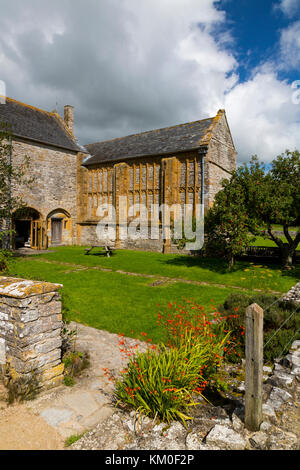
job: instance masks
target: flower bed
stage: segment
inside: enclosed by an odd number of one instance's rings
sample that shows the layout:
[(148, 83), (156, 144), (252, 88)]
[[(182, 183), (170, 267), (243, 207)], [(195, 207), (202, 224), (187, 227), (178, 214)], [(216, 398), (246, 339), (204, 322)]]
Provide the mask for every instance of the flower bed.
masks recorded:
[(222, 388), (219, 371), (224, 363), (224, 353), (235, 352), (235, 344), (230, 338), (230, 332), (224, 328), (225, 322), (217, 312), (211, 317), (206, 315), (203, 308), (192, 301), (187, 301), (183, 305), (171, 304), (165, 309), (159, 308), (158, 317), (158, 324), (167, 331), (168, 344), (153, 345), (145, 333), (149, 347), (146, 352), (136, 352), (133, 347), (128, 347), (124, 338), (120, 337), (120, 347), (122, 354), (126, 356), (129, 362), (121, 377), (115, 381), (115, 394), (117, 402), (153, 418), (157, 417), (162, 421), (169, 423), (173, 420), (180, 420), (186, 425), (186, 420), (191, 419), (189, 412), (190, 407), (198, 404), (195, 400), (197, 395), (205, 396), (205, 390)]

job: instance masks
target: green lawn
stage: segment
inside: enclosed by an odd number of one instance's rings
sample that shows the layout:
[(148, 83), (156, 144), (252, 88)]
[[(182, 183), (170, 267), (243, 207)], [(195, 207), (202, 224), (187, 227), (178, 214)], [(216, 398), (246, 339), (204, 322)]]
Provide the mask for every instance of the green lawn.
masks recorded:
[[(273, 231), (274, 230), (283, 231), (283, 226), (279, 224), (272, 224)], [(299, 230), (299, 227), (297, 226), (290, 226), (289, 229), (289, 231), (295, 231)], [(262, 230), (263, 229), (267, 230), (267, 226), (265, 225), (266, 226), (262, 226)]]
[(237, 262), (232, 272), (228, 272), (227, 263), (221, 259), (214, 259), (172, 254), (166, 255), (159, 253), (124, 250), (118, 250), (110, 259), (102, 255), (85, 255), (84, 247), (58, 247), (54, 252), (39, 256), (40, 260), (45, 259), (62, 263), (69, 263), (91, 267), (100, 267), (129, 272), (174, 278), (194, 281), (207, 282), (214, 285), (235, 286), (251, 290), (259, 289), (285, 292), (300, 279), (300, 267), (290, 272), (282, 272), (279, 266), (273, 264), (263, 265), (241, 261)]
[[(266, 240), (263, 236), (258, 236), (255, 241), (250, 244), (253, 246), (272, 247), (277, 247), (276, 243), (274, 241), (267, 238)], [(280, 237), (284, 243), (287, 243), (286, 237), (282, 236)], [(300, 243), (297, 248), (297, 251), (300, 251)]]
[[(284, 274), (277, 266), (256, 265), (246, 262), (238, 262), (233, 272), (227, 272), (226, 264), (222, 260), (199, 258), (182, 255), (163, 255), (159, 253), (139, 252), (124, 250), (119, 250), (110, 258), (93, 255), (85, 256), (83, 247), (58, 247), (51, 253), (16, 259), (11, 269), (10, 275), (64, 284), (63, 292), (70, 319), (101, 329), (116, 333), (123, 333), (127, 336), (142, 338), (140, 332), (147, 332), (155, 342), (162, 340), (162, 333), (156, 322), (158, 305), (166, 305), (170, 302), (194, 299), (209, 312), (224, 301), (232, 291), (238, 292), (242, 288), (252, 293), (257, 289), (267, 292), (274, 291), (285, 292), (299, 280), (300, 268)], [(154, 286), (152, 284), (163, 276), (178, 280)], [(207, 283), (207, 285), (188, 284), (183, 280)], [(103, 272), (95, 267), (100, 267), (113, 270)], [(125, 274), (124, 272), (138, 273), (139, 277)], [(151, 279), (145, 275), (154, 275)], [(81, 270), (81, 266), (88, 268)]]

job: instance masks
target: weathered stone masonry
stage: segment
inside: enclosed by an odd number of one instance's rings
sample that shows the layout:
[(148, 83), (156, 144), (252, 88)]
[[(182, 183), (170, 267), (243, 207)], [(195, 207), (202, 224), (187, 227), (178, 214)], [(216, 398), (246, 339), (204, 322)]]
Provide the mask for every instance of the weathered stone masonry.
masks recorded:
[(6, 97), (6, 102), (0, 106), (0, 122), (8, 123), (12, 131), (12, 164), (17, 167), (21, 167), (24, 163), (26, 156), (29, 161), (29, 168), (25, 177), (29, 176), (32, 181), (30, 185), (20, 184), (12, 186), (12, 196), (21, 199), (27, 210), (13, 212), (13, 224), (16, 242), (36, 249), (45, 248), (50, 245), (75, 244), (77, 240), (76, 224), (77, 220), (77, 207), (78, 185), (81, 162), (87, 152), (83, 147), (79, 146), (73, 134), (74, 116), (73, 106), (66, 105), (64, 109), (64, 121), (56, 111), (48, 112), (17, 101)]
[(74, 152), (68, 152), (58, 148), (48, 147), (46, 145), (30, 143), (20, 140), (15, 139), (13, 143), (13, 161), (15, 166), (21, 164), (25, 154), (30, 160), (30, 175), (33, 179), (33, 183), (30, 187), (20, 186), (14, 188), (15, 195), (21, 196), (27, 206), (36, 210), (39, 214), (41, 220), (45, 221), (49, 245), (51, 245), (51, 221), (54, 217), (62, 219), (62, 244), (71, 245), (76, 243), (77, 198), (77, 170), (78, 160), (81, 164), (82, 156)]
[(134, 240), (128, 238), (124, 241), (120, 235), (122, 227), (117, 223), (120, 212), (119, 197), (126, 198), (128, 208), (136, 204), (142, 204), (147, 207), (149, 218), (152, 205), (166, 206), (192, 204), (194, 209), (198, 203), (203, 204), (205, 212), (213, 204), (216, 194), (221, 188), (221, 181), (230, 177), (236, 166), (236, 152), (224, 110), (220, 110), (214, 117), (87, 145), (83, 147), (78, 144), (73, 134), (74, 120), (74, 111), (71, 105), (64, 106), (64, 120), (56, 111), (48, 112), (14, 100), (7, 97), (6, 103), (0, 106), (0, 121), (8, 122), (12, 128), (13, 138), (12, 159), (14, 165), (21, 166), (26, 155), (30, 160), (30, 170), (33, 183), (30, 188), (24, 185), (12, 188), (14, 195), (20, 195), (29, 210), (27, 215), (17, 212), (13, 217), (16, 246), (30, 246), (35, 249), (43, 249), (53, 245), (79, 245), (102, 244), (106, 241), (98, 239), (96, 231), (97, 225), (101, 221), (96, 212), (100, 204), (109, 203), (114, 205), (117, 217), (116, 238), (112, 244), (117, 248), (142, 249), (169, 252), (172, 248), (170, 240), (164, 240), (162, 228), (162, 214), (160, 214), (160, 239), (151, 238)]
[(40, 387), (46, 389), (54, 387), (62, 383), (63, 379), (63, 365), (61, 361), (61, 346), (62, 342), (61, 335), (62, 325), (61, 304), (59, 291), (62, 285), (3, 277), (0, 277), (0, 364), (2, 371), (8, 366), (13, 378), (26, 377), (33, 373), (38, 380)]
[[(215, 118), (151, 132), (86, 146), (93, 156), (82, 164), (88, 169), (81, 174), (80, 203), (78, 207), (78, 243), (97, 244), (96, 227), (100, 220), (96, 212), (100, 203), (111, 203), (116, 207), (117, 221), (119, 216), (118, 203), (118, 196), (127, 197), (127, 206), (140, 203), (146, 206), (150, 217), (150, 208), (153, 203), (173, 205), (196, 204), (202, 203), (206, 210), (213, 204), (216, 193), (221, 189), (221, 180), (230, 178), (232, 172), (236, 167), (236, 153), (224, 110), (220, 110)], [(170, 241), (148, 239), (134, 241), (118, 239), (118, 224), (116, 247), (171, 251)], [(132, 152), (151, 153), (151, 147), (155, 153), (161, 150), (161, 154), (138, 156), (132, 156)], [(168, 149), (174, 148), (173, 152), (164, 154), (162, 146)], [(123, 140), (128, 149), (126, 154), (122, 145)], [(183, 152), (184, 146), (193, 148)], [(184, 135), (177, 140), (179, 132)], [(147, 139), (148, 148), (142, 140)]]

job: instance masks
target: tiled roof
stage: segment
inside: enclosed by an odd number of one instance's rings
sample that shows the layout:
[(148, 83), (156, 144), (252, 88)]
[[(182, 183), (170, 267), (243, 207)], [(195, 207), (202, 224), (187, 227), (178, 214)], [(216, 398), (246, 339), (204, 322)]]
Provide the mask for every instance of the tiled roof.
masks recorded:
[(182, 151), (186, 151), (199, 148), (206, 144), (206, 138), (209, 134), (212, 125), (216, 118), (206, 119), (150, 131), (106, 141), (87, 145), (85, 147), (91, 156), (82, 165), (87, 166), (103, 162), (107, 162), (140, 157), (168, 154)]
[(75, 140), (70, 131), (66, 128), (62, 119), (56, 112), (48, 112), (28, 105), (9, 98), (5, 98), (5, 104), (0, 104), (0, 122), (10, 123), (13, 135), (48, 145), (57, 147), (76, 152), (87, 152)]

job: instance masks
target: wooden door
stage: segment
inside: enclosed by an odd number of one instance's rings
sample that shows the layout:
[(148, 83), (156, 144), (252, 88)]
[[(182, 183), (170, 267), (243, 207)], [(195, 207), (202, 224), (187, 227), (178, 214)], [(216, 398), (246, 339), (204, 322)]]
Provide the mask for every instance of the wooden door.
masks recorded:
[(46, 226), (45, 222), (44, 222), (40, 220), (32, 220), (31, 223), (31, 248), (37, 250), (47, 249), (47, 235)]
[(51, 243), (54, 244), (61, 244), (62, 240), (62, 219), (58, 219), (52, 218), (51, 221)]

